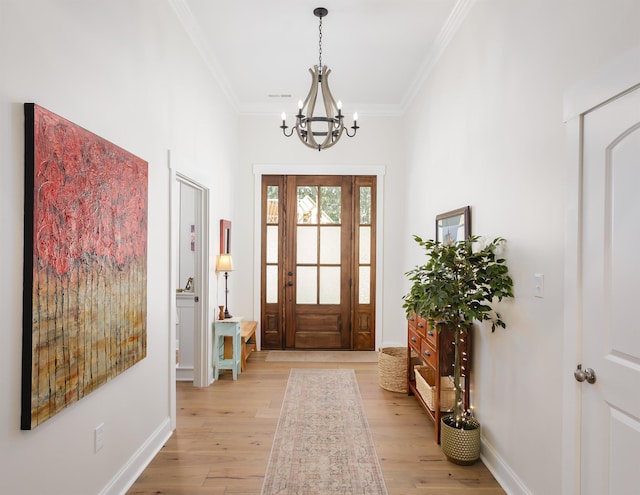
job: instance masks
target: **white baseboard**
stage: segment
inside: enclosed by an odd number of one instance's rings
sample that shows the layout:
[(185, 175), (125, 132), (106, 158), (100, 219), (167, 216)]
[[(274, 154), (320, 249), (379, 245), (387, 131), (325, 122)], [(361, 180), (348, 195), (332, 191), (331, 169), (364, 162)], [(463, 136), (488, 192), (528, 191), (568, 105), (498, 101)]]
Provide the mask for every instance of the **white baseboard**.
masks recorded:
[(182, 367), (176, 366), (176, 381), (193, 381), (194, 377), (194, 367)]
[(520, 479), (504, 461), (493, 446), (483, 437), (481, 439), (481, 460), (508, 495), (530, 495), (532, 493)]
[(101, 490), (100, 495), (124, 495), (156, 455), (172, 434), (170, 417), (167, 417), (134, 454), (107, 485)]

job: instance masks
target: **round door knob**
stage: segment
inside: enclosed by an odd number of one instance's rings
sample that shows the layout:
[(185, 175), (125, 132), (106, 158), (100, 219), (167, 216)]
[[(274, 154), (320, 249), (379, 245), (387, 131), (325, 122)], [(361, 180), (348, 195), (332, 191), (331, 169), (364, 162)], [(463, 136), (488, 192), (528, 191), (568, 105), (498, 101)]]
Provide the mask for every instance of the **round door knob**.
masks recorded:
[(592, 384), (596, 382), (596, 375), (593, 369), (587, 368), (583, 370), (581, 364), (577, 364), (577, 368), (574, 372), (574, 377), (578, 382), (582, 382), (587, 381), (587, 383)]
[(288, 286), (292, 286), (293, 284), (293, 282), (292, 281), (288, 281), (287, 284)]

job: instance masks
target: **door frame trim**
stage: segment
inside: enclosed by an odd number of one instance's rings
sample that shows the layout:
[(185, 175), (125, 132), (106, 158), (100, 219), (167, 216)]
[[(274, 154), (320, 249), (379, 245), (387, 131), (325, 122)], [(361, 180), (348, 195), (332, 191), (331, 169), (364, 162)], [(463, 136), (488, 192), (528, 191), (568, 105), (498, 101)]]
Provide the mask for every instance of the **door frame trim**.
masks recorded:
[(565, 206), (564, 277), (564, 322), (562, 380), (563, 389), (562, 418), (562, 448), (561, 493), (578, 495), (581, 491), (581, 387), (577, 386), (573, 376), (576, 364), (581, 362), (582, 354), (581, 341), (582, 337), (581, 302), (582, 281), (581, 277), (582, 249), (581, 239), (582, 205), (581, 185), (582, 177), (582, 128), (584, 114), (602, 104), (631, 90), (640, 85), (640, 45), (617, 58), (585, 80), (566, 91), (564, 98), (564, 117), (566, 135)]
[(176, 348), (176, 328), (177, 314), (175, 289), (178, 285), (177, 262), (179, 226), (179, 180), (188, 184), (197, 189), (200, 197), (199, 220), (202, 224), (202, 234), (196, 236), (197, 248), (201, 254), (196, 263), (195, 283), (201, 281), (198, 287), (200, 302), (196, 307), (195, 321), (200, 330), (194, 337), (194, 387), (207, 387), (213, 380), (212, 359), (210, 351), (212, 342), (211, 332), (209, 332), (208, 314), (210, 287), (208, 273), (210, 265), (209, 248), (210, 189), (203, 185), (204, 180), (196, 181), (198, 174), (191, 170), (186, 160), (169, 150), (168, 155), (169, 189), (169, 298), (168, 360), (169, 376), (169, 405), (172, 431), (176, 429), (176, 368), (175, 364)]
[[(376, 346), (382, 342), (382, 320), (383, 312), (382, 303), (383, 281), (382, 265), (384, 246), (383, 241), (384, 193), (384, 177), (386, 173), (386, 166), (380, 165), (279, 165), (257, 164), (253, 166), (254, 182), (254, 264), (254, 305), (253, 312), (257, 315), (261, 315), (260, 300), (260, 289), (261, 247), (261, 223), (262, 175), (326, 175), (349, 176), (376, 176), (376, 209), (378, 213), (376, 217), (376, 258), (375, 262), (376, 270), (376, 302), (375, 319), (376, 323), (375, 336)], [(261, 350), (261, 331), (256, 331), (257, 349)]]

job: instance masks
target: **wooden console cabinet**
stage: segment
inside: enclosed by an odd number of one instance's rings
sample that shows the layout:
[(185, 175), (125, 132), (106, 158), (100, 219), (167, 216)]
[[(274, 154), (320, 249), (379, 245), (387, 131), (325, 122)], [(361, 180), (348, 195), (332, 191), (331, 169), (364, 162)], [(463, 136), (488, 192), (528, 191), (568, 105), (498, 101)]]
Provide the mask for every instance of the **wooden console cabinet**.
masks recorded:
[[(434, 421), (436, 442), (440, 444), (440, 421), (442, 417), (451, 413), (451, 408), (442, 408), (442, 393), (452, 393), (442, 389), (442, 383), (448, 383), (447, 377), (453, 375), (454, 352), (454, 335), (452, 330), (444, 330), (440, 332), (430, 327), (425, 319), (413, 315), (408, 321), (408, 351), (407, 355), (408, 365), (408, 394), (416, 397), (430, 418)], [(468, 408), (471, 355), (470, 332), (465, 332), (462, 338), (464, 342), (461, 348), (465, 359), (463, 363), (464, 387), (464, 398), (465, 408)], [(432, 395), (428, 400), (421, 395), (416, 384), (416, 378), (413, 366), (416, 365), (416, 356), (430, 373), (432, 383), (429, 383)], [(446, 400), (450, 405), (452, 401)], [(445, 377), (444, 381), (440, 377)]]

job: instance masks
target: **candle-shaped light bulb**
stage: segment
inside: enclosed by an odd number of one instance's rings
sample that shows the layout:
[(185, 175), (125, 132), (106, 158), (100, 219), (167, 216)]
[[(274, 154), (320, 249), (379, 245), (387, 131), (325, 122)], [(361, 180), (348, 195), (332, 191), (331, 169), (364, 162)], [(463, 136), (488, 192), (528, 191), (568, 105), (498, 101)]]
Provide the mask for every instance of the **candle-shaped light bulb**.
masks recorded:
[(283, 123), (286, 121), (286, 113), (284, 112), (282, 112), (281, 116)]
[(342, 104), (341, 100), (338, 100), (337, 105), (337, 109), (340, 110), (342, 109)]
[(358, 119), (358, 114), (356, 111), (353, 115), (354, 124), (355, 123), (356, 123)]
[(302, 110), (303, 106), (303, 104), (302, 100), (299, 100), (298, 102), (298, 106), (299, 110)]

